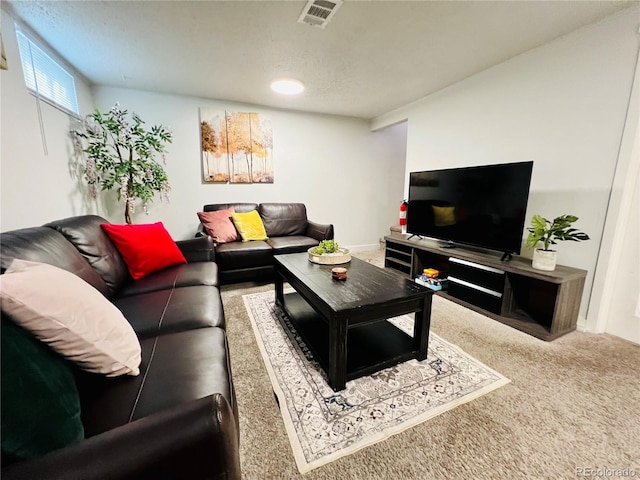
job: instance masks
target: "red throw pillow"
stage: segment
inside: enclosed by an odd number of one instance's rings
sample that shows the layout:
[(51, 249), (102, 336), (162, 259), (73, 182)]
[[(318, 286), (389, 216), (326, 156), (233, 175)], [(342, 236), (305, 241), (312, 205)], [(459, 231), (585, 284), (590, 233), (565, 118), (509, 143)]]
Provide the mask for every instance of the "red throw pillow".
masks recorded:
[(134, 224), (130, 225), (100, 224), (112, 241), (123, 258), (133, 279), (137, 280), (156, 271), (178, 264), (187, 263), (184, 256), (161, 222), (151, 224)]
[(231, 215), (236, 212), (233, 207), (221, 210), (205, 212), (196, 212), (205, 229), (214, 242), (218, 244), (237, 241), (238, 239), (238, 233), (231, 219)]

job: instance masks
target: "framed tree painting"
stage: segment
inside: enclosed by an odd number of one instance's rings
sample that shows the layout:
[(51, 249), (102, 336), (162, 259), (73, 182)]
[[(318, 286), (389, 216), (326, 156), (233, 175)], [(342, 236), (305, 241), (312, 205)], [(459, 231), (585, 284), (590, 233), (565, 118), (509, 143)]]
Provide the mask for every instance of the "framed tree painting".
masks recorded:
[(258, 113), (221, 111), (212, 109), (200, 108), (200, 125), (203, 177), (203, 183), (273, 183), (274, 179), (273, 168), (273, 139), (271, 121)]

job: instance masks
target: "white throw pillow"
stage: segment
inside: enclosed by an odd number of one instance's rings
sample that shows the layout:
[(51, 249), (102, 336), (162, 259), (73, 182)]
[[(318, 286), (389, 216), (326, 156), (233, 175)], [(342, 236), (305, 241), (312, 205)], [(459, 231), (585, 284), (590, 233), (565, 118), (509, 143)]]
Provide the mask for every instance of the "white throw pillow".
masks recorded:
[(62, 355), (75, 363), (82, 369), (112, 377), (126, 374), (138, 376), (141, 360), (141, 350), (139, 341), (132, 327), (119, 310), (96, 289), (79, 277), (67, 271), (48, 264), (15, 259), (0, 279), (0, 299), (3, 311), (11, 316), (15, 322)]

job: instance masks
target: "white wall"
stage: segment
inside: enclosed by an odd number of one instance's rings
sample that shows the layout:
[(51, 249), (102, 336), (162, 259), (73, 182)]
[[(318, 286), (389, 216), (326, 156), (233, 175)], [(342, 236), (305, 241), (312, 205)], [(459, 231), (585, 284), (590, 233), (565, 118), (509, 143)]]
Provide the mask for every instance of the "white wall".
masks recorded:
[[(3, 40), (8, 63), (8, 70), (0, 70), (1, 127), (0, 152), (0, 227), (2, 231), (41, 224), (54, 219), (88, 212), (82, 200), (82, 194), (74, 177), (73, 166), (69, 161), (73, 146), (69, 134), (74, 118), (41, 101), (42, 119), (47, 150), (45, 154), (40, 128), (36, 98), (26, 90), (20, 61), (14, 26), (14, 19), (2, 9), (1, 22)], [(80, 111), (89, 111), (93, 108), (89, 85), (82, 77), (76, 74), (76, 86)], [(73, 71), (69, 65), (64, 66)]]
[(404, 184), (406, 173), (405, 169), (406, 165), (407, 135), (408, 125), (406, 121), (384, 128), (375, 132), (373, 137), (374, 149), (383, 153), (388, 162), (386, 168), (386, 179), (377, 196), (380, 209), (378, 214), (384, 231), (381, 237), (390, 234), (389, 227), (399, 225), (399, 210), (401, 201), (407, 198), (404, 194)]
[(608, 332), (640, 344), (640, 252), (638, 248), (640, 244), (640, 71), (636, 70), (636, 74), (627, 122), (620, 147), (620, 151), (605, 228), (604, 236), (594, 282), (594, 294), (590, 303), (588, 319), (595, 332)]
[[(197, 224), (195, 213), (206, 203), (234, 201), (297, 201), (306, 203), (312, 220), (335, 223), (337, 240), (349, 247), (373, 246), (397, 220), (399, 201), (405, 197), (407, 172), (422, 169), (527, 160), (535, 160), (528, 219), (534, 212), (549, 216), (570, 212), (581, 217), (577, 226), (593, 236), (591, 242), (558, 245), (561, 263), (590, 270), (580, 313), (585, 315), (593, 286), (592, 303), (599, 303), (604, 286), (592, 283), (600, 246), (606, 250), (611, 239), (602, 236), (605, 217), (613, 218), (618, 204), (611, 187), (617, 164), (630, 162), (618, 154), (638, 48), (638, 4), (616, 15), (519, 56), (424, 99), (373, 120), (370, 126), (361, 120), (290, 112), (198, 98), (101, 87), (92, 92), (84, 79), (76, 77), (81, 113), (86, 114), (96, 105), (104, 110), (117, 101), (137, 112), (148, 122), (172, 126), (175, 136), (168, 157), (168, 171), (173, 189), (170, 205), (152, 204), (150, 217), (137, 214), (135, 221), (164, 221), (174, 238), (191, 238)], [(24, 87), (11, 15), (2, 10), (2, 31), (10, 70), (0, 72), (1, 123), (0, 192), (0, 229), (5, 230), (35, 225), (66, 216), (98, 212), (114, 222), (121, 222), (123, 207), (107, 195), (99, 202), (88, 201), (78, 180), (68, 133), (74, 119), (43, 103), (42, 119), (49, 154), (44, 155), (35, 100)], [(201, 180), (198, 121), (198, 107), (258, 112), (271, 118), (274, 130), (275, 185), (204, 185)], [(406, 127), (384, 129), (409, 119), (406, 158), (403, 142)], [(601, 258), (598, 270), (607, 270), (607, 258)], [(617, 332), (629, 330), (629, 324), (613, 328)], [(637, 104), (629, 112), (638, 112)]]
[(581, 243), (566, 242), (558, 245), (559, 263), (589, 270), (580, 312), (582, 317), (586, 315), (618, 154), (634, 74), (638, 48), (639, 6), (636, 6), (528, 52), (405, 107), (373, 120), (372, 130), (408, 118), (407, 172), (435, 168), (533, 160), (534, 165), (527, 219), (536, 212), (550, 218), (569, 212), (581, 218), (575, 226), (588, 233), (593, 240)]
[[(164, 95), (132, 90), (96, 87), (92, 90), (83, 78), (76, 76), (81, 115), (89, 114), (97, 106), (103, 111), (119, 100), (124, 108), (138, 112), (148, 124), (160, 123), (173, 128), (174, 142), (169, 147), (167, 170), (172, 187), (171, 202), (165, 206), (158, 201), (151, 205), (151, 215), (136, 212), (134, 222), (163, 221), (175, 239), (192, 238), (198, 223), (196, 213), (206, 203), (245, 201), (250, 202), (302, 202), (307, 205), (309, 218), (314, 221), (334, 224), (337, 241), (355, 249), (377, 247), (379, 238), (388, 233), (389, 226), (396, 221), (398, 204), (401, 199), (403, 175), (398, 176), (398, 163), (404, 169), (404, 140), (398, 144), (394, 131), (372, 133), (366, 121), (351, 118), (297, 113), (185, 96)], [(97, 201), (87, 197), (85, 183), (80, 179), (69, 131), (76, 126), (75, 119), (42, 102), (41, 106), (48, 153), (44, 153), (35, 99), (24, 86), (12, 16), (2, 10), (2, 30), (9, 70), (0, 72), (1, 91), (0, 226), (1, 231), (37, 225), (59, 218), (88, 213), (98, 213), (113, 222), (123, 222), (123, 205), (115, 200), (115, 192), (102, 193)], [(200, 163), (199, 106), (241, 111), (255, 111), (270, 117), (273, 126), (275, 183), (271, 185), (229, 185), (203, 184)]]
[(612, 299), (609, 311), (605, 313), (609, 319), (605, 327), (606, 332), (619, 336), (640, 344), (640, 251), (638, 247), (640, 243), (640, 171), (636, 168), (635, 175), (632, 179), (633, 191), (630, 199), (632, 208), (626, 211), (626, 218), (621, 225), (621, 252), (616, 271), (616, 279), (615, 284), (616, 288), (612, 289)]
[[(171, 128), (174, 136), (167, 155), (167, 170), (172, 190), (170, 204), (152, 203), (149, 217), (138, 211), (133, 218), (135, 222), (162, 221), (175, 238), (192, 238), (198, 223), (196, 213), (206, 203), (239, 202), (301, 202), (306, 204), (309, 218), (317, 222), (334, 224), (337, 239), (341, 244), (355, 248), (377, 247), (379, 237), (387, 233), (390, 225), (395, 219), (395, 211), (401, 198), (389, 199), (389, 170), (398, 166), (396, 150), (381, 146), (392, 132), (371, 133), (367, 121), (335, 116), (307, 114), (193, 97), (161, 94), (101, 86), (94, 89), (94, 97), (97, 108), (107, 110), (117, 101), (125, 108), (138, 113), (149, 125), (162, 124)], [(257, 112), (270, 118), (273, 127), (275, 184), (202, 184), (199, 126), (199, 107)], [(104, 205), (103, 212), (110, 220), (122, 222), (123, 206), (112, 201)], [(396, 189), (401, 192), (401, 177), (397, 177)]]

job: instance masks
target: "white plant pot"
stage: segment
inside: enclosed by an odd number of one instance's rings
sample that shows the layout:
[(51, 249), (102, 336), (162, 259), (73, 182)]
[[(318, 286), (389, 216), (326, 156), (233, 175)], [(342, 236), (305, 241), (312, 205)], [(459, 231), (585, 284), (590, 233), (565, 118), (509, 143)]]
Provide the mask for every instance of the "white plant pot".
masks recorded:
[(317, 247), (311, 247), (308, 251), (309, 261), (320, 264), (329, 265), (334, 265), (346, 263), (351, 261), (351, 255), (349, 250), (345, 248), (339, 248), (337, 252), (333, 253), (324, 253), (320, 255), (315, 254), (311, 252)]
[(557, 256), (557, 252), (552, 250), (535, 249), (533, 254), (532, 265), (533, 268), (536, 269), (548, 271), (552, 271), (556, 269)]

